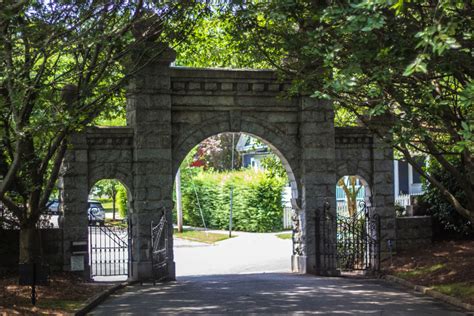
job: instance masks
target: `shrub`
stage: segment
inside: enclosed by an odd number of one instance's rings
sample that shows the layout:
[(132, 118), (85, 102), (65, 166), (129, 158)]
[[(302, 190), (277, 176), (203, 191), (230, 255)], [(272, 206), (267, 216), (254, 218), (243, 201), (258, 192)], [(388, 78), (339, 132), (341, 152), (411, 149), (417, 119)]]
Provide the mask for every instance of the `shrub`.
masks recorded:
[(281, 201), (281, 193), (286, 180), (278, 176), (271, 176), (262, 171), (246, 170), (227, 172), (217, 172), (200, 170), (188, 176), (183, 176), (182, 185), (183, 219), (186, 225), (203, 227), (202, 215), (208, 228), (229, 229), (230, 196), (231, 190), (233, 191), (233, 229), (242, 231), (263, 232), (282, 230), (283, 207)]
[[(425, 184), (425, 193), (420, 199), (420, 203), (422, 203), (426, 209), (428, 214), (432, 215), (435, 233), (436, 238), (465, 238), (470, 236), (474, 237), (474, 230), (473, 223), (458, 214), (448, 201), (447, 202), (438, 189), (434, 186), (429, 184)], [(432, 163), (429, 168), (429, 173), (442, 182), (450, 192), (453, 192), (457, 199), (462, 203), (466, 203), (465, 198), (464, 191), (460, 189), (456, 180), (437, 163)]]
[(128, 205), (127, 194), (126, 190), (123, 186), (119, 186), (117, 192), (117, 206), (119, 214), (121, 218), (125, 218), (127, 216), (128, 212)]

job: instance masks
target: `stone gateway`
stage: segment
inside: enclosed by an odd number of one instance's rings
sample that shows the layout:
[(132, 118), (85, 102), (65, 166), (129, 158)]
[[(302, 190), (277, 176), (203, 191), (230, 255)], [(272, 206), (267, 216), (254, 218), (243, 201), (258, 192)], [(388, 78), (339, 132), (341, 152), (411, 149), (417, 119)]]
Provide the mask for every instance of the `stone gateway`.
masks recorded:
[[(88, 239), (87, 198), (92, 185), (100, 179), (118, 179), (127, 187), (129, 194), (131, 232), (130, 280), (148, 279), (152, 273), (150, 223), (159, 221), (165, 215), (168, 230), (167, 246), (169, 250), (164, 278), (175, 278), (172, 238), (173, 182), (179, 165), (190, 150), (207, 137), (224, 132), (244, 132), (260, 138), (267, 143), (283, 162), (291, 181), (295, 226), (294, 249), (291, 259), (293, 272), (335, 276), (338, 272), (333, 260), (320, 260), (324, 252), (336, 250), (324, 246), (329, 243), (319, 233), (316, 218), (325, 208), (336, 214), (336, 181), (345, 175), (357, 175), (365, 180), (371, 196), (366, 198), (372, 210), (380, 216), (382, 233), (380, 242), (382, 257), (386, 250), (387, 240), (395, 240), (395, 213), (393, 207), (392, 163), (393, 151), (367, 130), (360, 127), (335, 128), (334, 123), (334, 110), (331, 102), (303, 96), (289, 98), (284, 95), (290, 84), (279, 81), (274, 71), (256, 70), (195, 69), (169, 66), (175, 57), (173, 50), (168, 49), (156, 59), (143, 65), (130, 81), (127, 90), (127, 127), (91, 128), (72, 137), (71, 144), (63, 164), (60, 184), (64, 215), (64, 269), (70, 270), (71, 242)], [(84, 261), (87, 267), (89, 261), (86, 254)]]

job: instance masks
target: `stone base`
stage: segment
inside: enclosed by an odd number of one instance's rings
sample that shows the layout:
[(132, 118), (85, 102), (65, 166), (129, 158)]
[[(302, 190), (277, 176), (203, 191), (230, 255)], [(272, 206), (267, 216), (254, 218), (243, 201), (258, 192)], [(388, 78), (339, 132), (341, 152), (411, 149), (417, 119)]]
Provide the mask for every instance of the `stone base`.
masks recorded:
[(151, 261), (143, 261), (139, 262), (132, 262), (132, 269), (130, 277), (129, 275), (129, 280), (131, 281), (135, 281), (148, 280), (152, 278), (152, 265)]
[[(140, 262), (132, 262), (132, 272), (128, 279), (130, 281), (140, 281), (151, 280), (153, 276), (152, 269), (152, 265), (151, 261)], [(167, 276), (163, 276), (163, 280), (168, 281), (176, 280), (175, 267), (175, 262), (171, 260), (168, 264)]]
[(303, 274), (307, 273), (306, 264), (306, 260), (307, 260), (306, 256), (294, 255), (292, 255), (291, 260), (291, 271), (294, 273), (299, 273)]
[(168, 281), (175, 281), (176, 279), (176, 270), (175, 263), (174, 261), (170, 261), (168, 264), (168, 277), (165, 279)]
[(337, 269), (322, 269), (319, 274), (319, 275), (324, 276), (332, 277), (336, 277), (341, 275), (341, 271)]
[(88, 257), (84, 255), (84, 270), (80, 271), (72, 271), (71, 268), (70, 260), (71, 256), (65, 256), (65, 259), (67, 258), (68, 260), (67, 262), (66, 259), (65, 262), (62, 267), (62, 271), (72, 272), (73, 273), (80, 277), (84, 280), (88, 281), (92, 281), (91, 274), (91, 268), (89, 264), (88, 263)]

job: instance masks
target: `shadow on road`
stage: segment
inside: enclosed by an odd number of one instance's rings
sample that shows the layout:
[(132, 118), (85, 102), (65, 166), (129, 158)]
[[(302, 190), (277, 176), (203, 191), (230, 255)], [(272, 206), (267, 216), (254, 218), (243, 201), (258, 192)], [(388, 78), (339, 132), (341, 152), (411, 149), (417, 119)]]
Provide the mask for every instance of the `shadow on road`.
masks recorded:
[(188, 276), (179, 278), (177, 282), (170, 282), (154, 286), (146, 284), (129, 287), (109, 299), (95, 311), (93, 315), (108, 314), (181, 314), (197, 313), (214, 314), (241, 313), (287, 314), (300, 313), (343, 315), (369, 314), (374, 315), (465, 315), (450, 307), (423, 296), (405, 292), (380, 280), (341, 278), (329, 278), (283, 273), (262, 273), (254, 274)]

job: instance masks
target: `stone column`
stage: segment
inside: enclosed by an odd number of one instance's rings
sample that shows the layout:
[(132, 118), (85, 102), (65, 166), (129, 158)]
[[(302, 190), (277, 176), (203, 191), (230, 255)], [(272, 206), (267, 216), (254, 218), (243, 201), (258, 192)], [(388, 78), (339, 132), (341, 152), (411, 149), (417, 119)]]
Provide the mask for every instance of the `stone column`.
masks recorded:
[[(330, 102), (302, 96), (300, 107), (300, 143), (302, 152), (301, 163), (301, 170), (302, 206), (304, 216), (301, 222), (304, 234), (305, 253), (306, 257), (297, 259), (307, 273), (322, 275), (336, 275), (335, 250), (336, 230), (316, 220), (325, 210), (335, 216), (336, 210), (335, 188), (336, 184), (335, 165), (335, 143), (334, 112), (332, 103)], [(329, 229), (322, 230), (322, 225)], [(325, 205), (330, 206), (327, 210)]]
[(373, 159), (373, 174), (372, 197), (372, 203), (373, 211), (380, 216), (380, 231), (382, 232), (380, 238), (380, 250), (381, 262), (388, 258), (389, 254), (388, 246), (389, 242), (393, 245), (393, 250), (396, 250), (396, 216), (394, 206), (393, 170), (393, 151), (391, 147), (376, 136), (374, 136)]
[(144, 48), (135, 54), (130, 63), (135, 67), (138, 62), (139, 70), (131, 80), (127, 90), (127, 124), (134, 129), (134, 174), (132, 228), (132, 279), (139, 280), (150, 278), (152, 274), (150, 243), (150, 229), (151, 221), (157, 223), (162, 215), (166, 216), (168, 224), (168, 254), (167, 275), (161, 277), (168, 279), (175, 279), (175, 273), (172, 248), (172, 211), (173, 207), (172, 196), (172, 190), (174, 177), (172, 173), (171, 125), (170, 64), (175, 59), (175, 53), (165, 45), (152, 43), (145, 43)]
[[(63, 162), (59, 181), (61, 197), (60, 195), (62, 211), (64, 216), (60, 225), (63, 229), (63, 271), (71, 271), (71, 246), (72, 242), (86, 242), (88, 245), (88, 216), (87, 212), (88, 204), (87, 205), (89, 191), (88, 184), (88, 159), (86, 138), (84, 134), (75, 134), (71, 140), (71, 148), (67, 152)], [(90, 278), (90, 271), (88, 253), (84, 254), (84, 265), (85, 269), (83, 275), (86, 279)]]

